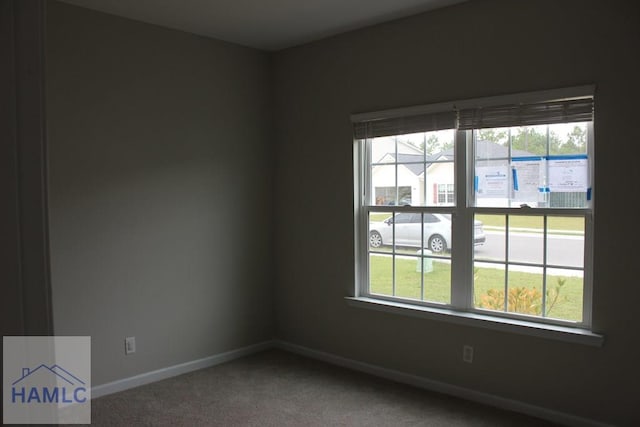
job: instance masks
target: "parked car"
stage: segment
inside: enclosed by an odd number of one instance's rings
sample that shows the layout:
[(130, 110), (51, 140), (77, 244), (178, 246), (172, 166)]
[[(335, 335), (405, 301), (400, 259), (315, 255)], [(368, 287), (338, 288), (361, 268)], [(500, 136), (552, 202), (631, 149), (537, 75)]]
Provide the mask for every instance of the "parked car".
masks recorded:
[[(411, 206), (411, 198), (410, 196), (406, 196), (399, 200), (399, 201), (398, 205), (403, 206)], [(387, 205), (395, 206), (396, 204), (395, 200), (392, 200), (388, 202)]]
[[(420, 225), (422, 213), (404, 212), (389, 217), (382, 222), (370, 222), (369, 243), (372, 248), (377, 248), (383, 245), (393, 245), (393, 225), (395, 221), (395, 244), (399, 246), (422, 247), (422, 234)], [(423, 224), (425, 247), (436, 254), (452, 249), (451, 230), (451, 217), (447, 214), (424, 213), (424, 220)], [(474, 245), (482, 245), (486, 239), (481, 221), (475, 219), (474, 228)]]

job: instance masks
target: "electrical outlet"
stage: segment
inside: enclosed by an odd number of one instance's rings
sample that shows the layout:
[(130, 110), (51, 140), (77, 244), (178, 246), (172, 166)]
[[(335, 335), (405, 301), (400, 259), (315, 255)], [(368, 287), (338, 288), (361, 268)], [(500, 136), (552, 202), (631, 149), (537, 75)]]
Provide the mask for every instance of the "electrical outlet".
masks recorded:
[(125, 340), (125, 354), (130, 354), (135, 353), (136, 349), (135, 337), (126, 337)]
[(474, 350), (472, 346), (468, 345), (464, 345), (463, 348), (463, 361), (467, 363), (472, 363), (473, 361), (473, 354)]

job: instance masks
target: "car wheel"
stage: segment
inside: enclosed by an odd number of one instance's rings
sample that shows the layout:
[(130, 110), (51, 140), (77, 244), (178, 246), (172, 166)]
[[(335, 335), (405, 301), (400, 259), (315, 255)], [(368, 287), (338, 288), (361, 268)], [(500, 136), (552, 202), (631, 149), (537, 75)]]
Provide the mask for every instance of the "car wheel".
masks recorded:
[(370, 234), (369, 242), (371, 247), (376, 248), (380, 247), (383, 243), (382, 238), (379, 232), (375, 231), (371, 231)]
[(437, 235), (433, 235), (429, 238), (428, 245), (429, 249), (433, 252), (435, 253), (439, 253), (444, 252), (447, 248), (446, 242), (444, 238), (442, 236), (435, 234)]

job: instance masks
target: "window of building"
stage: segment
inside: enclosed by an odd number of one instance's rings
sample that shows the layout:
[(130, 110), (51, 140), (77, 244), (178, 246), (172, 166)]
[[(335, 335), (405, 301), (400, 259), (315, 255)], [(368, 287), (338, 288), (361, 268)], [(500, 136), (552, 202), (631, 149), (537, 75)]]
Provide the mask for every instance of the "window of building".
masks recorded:
[(475, 313), (503, 319), (525, 320), (538, 323), (585, 328), (590, 328), (593, 188), (593, 87), (576, 88), (462, 101), (358, 115), (353, 116), (358, 158), (356, 177), (358, 185), (356, 197), (358, 249), (356, 296), (424, 307), (443, 308), (460, 313)]
[(453, 184), (437, 184), (437, 204), (441, 205), (454, 204), (454, 193), (453, 188), (454, 188)]

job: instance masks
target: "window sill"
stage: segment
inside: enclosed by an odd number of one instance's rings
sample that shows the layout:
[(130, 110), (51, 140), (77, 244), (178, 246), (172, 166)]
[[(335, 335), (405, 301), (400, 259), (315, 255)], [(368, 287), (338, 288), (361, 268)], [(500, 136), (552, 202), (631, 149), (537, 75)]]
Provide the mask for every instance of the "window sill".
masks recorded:
[(604, 336), (585, 329), (576, 328), (538, 323), (520, 320), (501, 318), (475, 313), (464, 312), (453, 310), (419, 306), (364, 297), (345, 297), (349, 306), (408, 316), (417, 317), (463, 325), (476, 327), (549, 339), (597, 347), (602, 347), (604, 340)]

